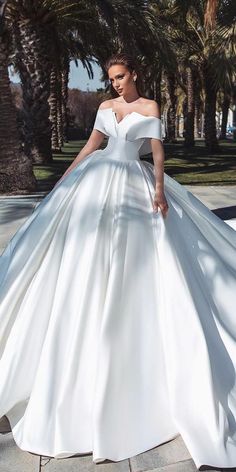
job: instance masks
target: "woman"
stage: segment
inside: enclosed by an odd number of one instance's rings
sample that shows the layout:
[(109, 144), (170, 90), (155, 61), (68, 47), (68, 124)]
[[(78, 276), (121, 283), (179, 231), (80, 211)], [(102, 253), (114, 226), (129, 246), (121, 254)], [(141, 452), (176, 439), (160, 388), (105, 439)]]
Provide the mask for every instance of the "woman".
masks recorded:
[[(90, 138), (61, 179), (12, 238), (1, 257), (0, 284), (0, 417), (6, 415), (10, 422), (15, 441), (21, 449), (38, 454), (60, 458), (91, 452), (95, 463), (105, 460), (120, 461), (150, 449), (181, 434), (197, 466), (236, 467), (236, 329), (235, 316), (236, 296), (236, 232), (215, 215), (188, 191), (164, 173), (159, 105), (143, 96), (138, 68), (130, 56), (119, 54), (107, 61), (107, 72), (116, 96), (100, 104)], [(155, 166), (139, 158), (151, 150)], [(109, 139), (105, 149), (98, 149), (106, 135)]]
[[(143, 88), (140, 76), (137, 76), (132, 59), (126, 55), (118, 54), (106, 62), (106, 68), (110, 82), (113, 88), (122, 99), (107, 100), (100, 105), (99, 110), (112, 109), (117, 121), (120, 116), (118, 125), (125, 116), (131, 113), (139, 113), (145, 116), (152, 116), (157, 117), (160, 121), (160, 110), (156, 101), (147, 99), (143, 97)], [(152, 139), (152, 151), (155, 165), (156, 179), (156, 190), (153, 203), (154, 211), (160, 208), (165, 217), (169, 206), (164, 194), (164, 183), (163, 179), (164, 175), (163, 169), (164, 157), (164, 153), (162, 143), (159, 139)], [(86, 145), (64, 174), (65, 175), (71, 171), (86, 155), (100, 146), (104, 140), (105, 134), (98, 130), (94, 128)]]

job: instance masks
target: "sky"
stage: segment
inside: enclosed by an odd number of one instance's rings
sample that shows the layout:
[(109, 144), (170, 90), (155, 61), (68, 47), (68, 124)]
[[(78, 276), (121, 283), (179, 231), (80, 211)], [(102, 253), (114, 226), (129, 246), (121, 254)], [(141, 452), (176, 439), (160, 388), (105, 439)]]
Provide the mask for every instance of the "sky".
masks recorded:
[(104, 83), (100, 81), (101, 72), (101, 68), (95, 63), (91, 63), (93, 69), (94, 75), (94, 79), (90, 80), (88, 77), (88, 75), (87, 71), (79, 60), (78, 68), (72, 60), (70, 66), (70, 73), (69, 88), (78, 88), (81, 90), (85, 90), (96, 91), (97, 88), (104, 88)]
[[(69, 88), (78, 88), (84, 91), (88, 90), (92, 91), (96, 91), (97, 88), (104, 88), (104, 83), (100, 81), (101, 70), (99, 66), (95, 63), (91, 63), (93, 69), (94, 75), (94, 79), (89, 79), (88, 76), (87, 71), (82, 65), (81, 61), (78, 61), (78, 66), (77, 68), (74, 62), (75, 61), (71, 61), (70, 65)], [(9, 68), (9, 72), (10, 80), (15, 83), (19, 83), (20, 81), (19, 76), (16, 74), (12, 75), (12, 70), (13, 69)]]

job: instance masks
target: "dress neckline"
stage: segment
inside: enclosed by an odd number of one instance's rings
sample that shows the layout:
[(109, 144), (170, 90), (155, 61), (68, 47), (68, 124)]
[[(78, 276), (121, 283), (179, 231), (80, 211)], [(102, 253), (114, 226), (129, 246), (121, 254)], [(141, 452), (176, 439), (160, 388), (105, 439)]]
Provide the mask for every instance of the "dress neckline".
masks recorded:
[(117, 119), (117, 115), (115, 111), (113, 111), (112, 107), (111, 110), (114, 115), (115, 120), (118, 126), (123, 120), (125, 120), (126, 117), (131, 115), (132, 114), (136, 112), (133, 111), (131, 112), (126, 114), (119, 122)]
[(104, 110), (110, 110), (112, 113), (114, 117), (116, 124), (119, 125), (125, 120), (125, 118), (133, 114), (136, 114), (143, 117), (144, 118), (154, 118), (158, 120), (160, 120), (161, 119), (152, 115), (144, 115), (141, 113), (134, 111), (131, 112), (126, 114), (118, 123), (116, 112), (111, 108), (113, 107), (108, 107), (103, 109)]

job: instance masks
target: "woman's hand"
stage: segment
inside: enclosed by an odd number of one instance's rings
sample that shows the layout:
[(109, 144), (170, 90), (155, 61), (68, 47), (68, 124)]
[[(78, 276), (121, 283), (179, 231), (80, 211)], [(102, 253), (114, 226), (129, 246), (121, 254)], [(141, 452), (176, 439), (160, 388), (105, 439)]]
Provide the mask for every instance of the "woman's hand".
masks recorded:
[(169, 207), (163, 190), (156, 190), (154, 197), (153, 206), (155, 212), (159, 211), (158, 210), (159, 207), (163, 215), (163, 217), (166, 217)]

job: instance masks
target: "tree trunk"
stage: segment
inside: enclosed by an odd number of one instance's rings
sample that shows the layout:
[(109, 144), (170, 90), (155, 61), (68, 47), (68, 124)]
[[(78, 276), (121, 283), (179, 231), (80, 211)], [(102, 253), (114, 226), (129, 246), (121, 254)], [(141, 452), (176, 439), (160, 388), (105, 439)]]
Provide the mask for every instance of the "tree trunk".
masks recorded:
[(61, 150), (59, 142), (58, 127), (58, 75), (57, 70), (55, 65), (53, 65), (50, 75), (50, 91), (49, 102), (50, 112), (51, 130), (52, 134), (51, 135), (51, 139), (52, 151), (55, 152), (60, 152)]
[(63, 145), (64, 141), (63, 134), (63, 124), (62, 107), (62, 103), (61, 96), (58, 101), (58, 124), (57, 122), (58, 130), (58, 134), (59, 142), (60, 152), (62, 151), (61, 149)]
[(205, 70), (204, 78), (205, 94), (205, 121), (204, 125), (205, 139), (205, 144), (210, 153), (212, 153), (219, 150), (219, 147), (216, 134), (216, 107), (217, 91), (214, 86), (212, 78), (212, 75), (210, 71)]
[(201, 104), (200, 93), (197, 91), (195, 99), (195, 106), (194, 125), (194, 138), (199, 138), (200, 135), (201, 137), (201, 120), (202, 108)]
[(62, 66), (64, 66), (64, 71), (59, 70), (57, 65), (53, 65), (52, 68), (50, 78), (50, 95), (49, 99), (50, 111), (50, 119), (52, 127), (52, 148), (53, 152), (60, 152), (64, 142), (64, 135), (67, 141), (67, 133), (68, 121), (66, 105), (67, 105), (68, 92), (68, 88), (69, 70), (66, 69), (64, 60)]
[(59, 75), (58, 85), (57, 92), (57, 129), (58, 139), (60, 150), (60, 152), (63, 145), (63, 124), (62, 105), (62, 101), (61, 84), (62, 76), (60, 71), (58, 75)]
[(159, 67), (156, 73), (156, 77), (155, 77), (153, 89), (154, 89), (154, 99), (158, 104), (161, 109), (162, 101), (161, 89), (162, 77), (162, 69), (159, 65)]
[(62, 105), (62, 112), (63, 134), (63, 141), (68, 142), (68, 131), (69, 123), (67, 106), (68, 96), (68, 90), (69, 74), (70, 66), (69, 57), (65, 56), (63, 60), (63, 63), (61, 77), (61, 83)]
[(174, 74), (166, 74), (167, 97), (168, 108), (167, 109), (167, 124), (166, 137), (167, 142), (176, 142), (176, 134), (175, 121), (176, 113), (177, 97), (175, 93), (176, 89), (175, 78)]
[(0, 36), (0, 194), (26, 194), (37, 189), (37, 183), (33, 171), (32, 162), (23, 152), (19, 137), (17, 126), (16, 110), (13, 103), (8, 72), (8, 58), (7, 49), (2, 36)]
[(49, 118), (49, 105), (48, 101), (50, 90), (50, 78), (51, 64), (49, 56), (48, 46), (49, 38), (47, 30), (43, 25), (24, 19), (19, 23), (19, 30), (21, 49), (20, 53), (17, 58), (17, 63), (22, 84), (23, 98), (24, 131), (25, 139), (25, 152), (37, 163), (45, 163), (52, 161), (51, 142), (51, 124)]
[(194, 89), (195, 87), (193, 71), (189, 66), (186, 71), (187, 87), (187, 111), (186, 115), (185, 132), (185, 141), (184, 146), (189, 147), (194, 146), (195, 142), (194, 141), (194, 122), (195, 104), (195, 100)]
[(180, 114), (176, 115), (176, 135), (179, 139), (180, 135), (180, 115), (178, 115)]
[(228, 92), (226, 91), (224, 91), (224, 96), (222, 108), (222, 117), (220, 139), (226, 139), (227, 123), (228, 119), (228, 115), (230, 103), (230, 96)]
[(211, 29), (215, 27), (216, 19), (218, 4), (218, 0), (207, 0), (204, 16), (204, 25), (206, 29)]

